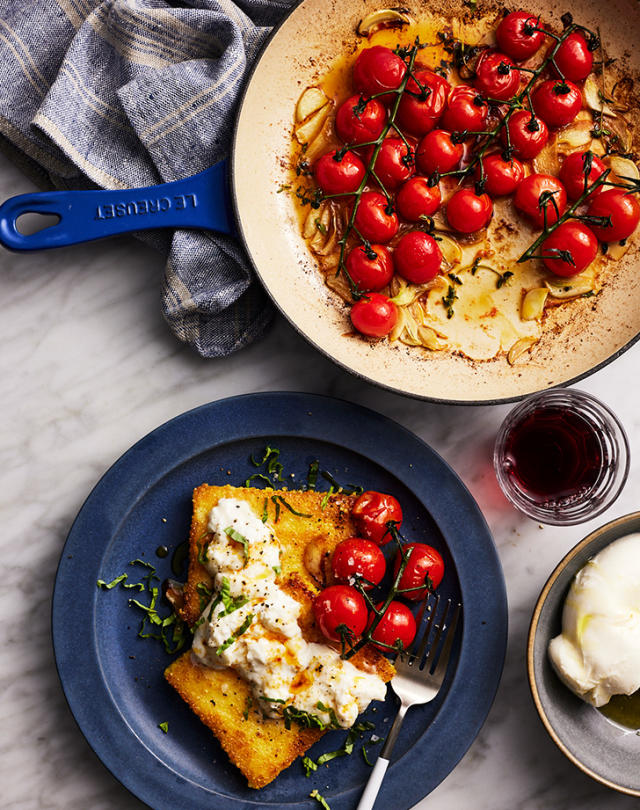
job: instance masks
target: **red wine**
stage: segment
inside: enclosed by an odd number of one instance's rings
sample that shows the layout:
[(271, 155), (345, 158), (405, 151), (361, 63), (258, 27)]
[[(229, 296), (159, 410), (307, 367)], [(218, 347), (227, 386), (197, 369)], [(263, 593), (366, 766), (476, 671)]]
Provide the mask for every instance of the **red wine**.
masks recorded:
[(504, 450), (505, 470), (518, 488), (540, 504), (551, 501), (569, 503), (589, 492), (597, 482), (606, 460), (603, 456), (603, 447), (597, 428), (580, 414), (558, 405), (537, 407), (513, 425), (506, 438)]

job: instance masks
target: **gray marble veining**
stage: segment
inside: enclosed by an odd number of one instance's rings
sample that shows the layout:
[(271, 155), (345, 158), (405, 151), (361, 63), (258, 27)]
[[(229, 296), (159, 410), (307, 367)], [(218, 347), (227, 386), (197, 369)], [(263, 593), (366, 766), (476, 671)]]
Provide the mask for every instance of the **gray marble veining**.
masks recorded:
[[(160, 315), (158, 275), (162, 271), (159, 259), (150, 249), (128, 239), (21, 257), (0, 251), (1, 334), (2, 422), (0, 426), (0, 541), (4, 567), (0, 592), (0, 778), (3, 809), (126, 810), (142, 807), (100, 764), (75, 726), (59, 686), (50, 643), (49, 615), (52, 586), (60, 550), (75, 514), (99, 477), (132, 443), (162, 422), (192, 407), (221, 397), (261, 390), (304, 390), (337, 396), (371, 407), (397, 420), (433, 446), (461, 476), (481, 506), (493, 532), (505, 571), (510, 608), (509, 646), (503, 679), (489, 718), (467, 755), (453, 772), (419, 807), (432, 810), (547, 810), (627, 810), (638, 802), (600, 786), (574, 768), (552, 744), (536, 715), (527, 687), (524, 654), (529, 620), (538, 593), (557, 561), (588, 531), (607, 520), (640, 507), (640, 378), (637, 374), (639, 346), (578, 386), (601, 397), (619, 414), (630, 436), (632, 456), (631, 477), (620, 499), (599, 519), (575, 528), (542, 528), (510, 507), (498, 489), (491, 467), (491, 442), (508, 407), (448, 407), (417, 402), (375, 388), (347, 374), (311, 348), (284, 322), (279, 319), (264, 340), (237, 355), (218, 361), (202, 361), (173, 340)], [(27, 181), (4, 160), (0, 164), (0, 189), (3, 197), (31, 189)]]

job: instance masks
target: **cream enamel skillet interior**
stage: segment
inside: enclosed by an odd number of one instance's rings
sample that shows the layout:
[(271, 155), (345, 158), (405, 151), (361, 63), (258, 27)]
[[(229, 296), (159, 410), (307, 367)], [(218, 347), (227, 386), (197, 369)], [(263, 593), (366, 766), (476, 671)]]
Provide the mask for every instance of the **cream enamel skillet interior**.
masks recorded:
[[(353, 52), (359, 41), (356, 32), (359, 21), (383, 4), (369, 0), (348, 1), (304, 0), (281, 25), (260, 57), (239, 109), (231, 179), (242, 236), (260, 278), (284, 316), (314, 345), (344, 367), (370, 381), (399, 392), (426, 399), (475, 403), (512, 399), (577, 379), (614, 358), (640, 335), (639, 235), (636, 231), (624, 256), (601, 275), (601, 288), (596, 296), (576, 299), (545, 312), (541, 339), (511, 366), (504, 351), (490, 359), (475, 359), (450, 351), (432, 351), (386, 340), (369, 340), (352, 334), (347, 307), (326, 285), (301, 234), (294, 195), (278, 191), (290, 182), (292, 130), (296, 104), (303, 90), (317, 83), (346, 52)], [(640, 59), (635, 45), (640, 34), (640, 15), (636, 0), (612, 0), (605, 5), (597, 0), (575, 0), (571, 3), (534, 1), (521, 6), (561, 30), (560, 17), (569, 10), (577, 23), (599, 32), (608, 59), (614, 58), (635, 84), (640, 74)], [(416, 22), (430, 24), (435, 32), (449, 27), (457, 38), (474, 44), (496, 27), (503, 11), (500, 4), (479, 0), (474, 11), (461, 2), (436, 1), (407, 5), (407, 12)], [(502, 257), (518, 257), (537, 235), (516, 214), (510, 201), (499, 202), (487, 235), (488, 246)], [(636, 158), (640, 133), (638, 111), (634, 109), (627, 116), (633, 128)]]

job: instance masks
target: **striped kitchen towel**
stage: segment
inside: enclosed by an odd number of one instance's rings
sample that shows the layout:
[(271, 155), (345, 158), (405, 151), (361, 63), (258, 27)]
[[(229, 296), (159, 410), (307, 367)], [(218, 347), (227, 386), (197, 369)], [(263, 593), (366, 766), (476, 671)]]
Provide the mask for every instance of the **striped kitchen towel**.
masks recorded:
[[(287, 11), (294, 0), (185, 0), (181, 3), (159, 0), (0, 0), (0, 131), (4, 150), (43, 187), (124, 189), (180, 179), (200, 171), (223, 159), (229, 151), (235, 104), (248, 69), (270, 29)], [(213, 233), (181, 230), (174, 233), (150, 232), (145, 236), (167, 254), (162, 289), (163, 313), (175, 335), (205, 357), (224, 356), (246, 345), (261, 334), (271, 319), (272, 309), (250, 266), (242, 247), (231, 238)]]

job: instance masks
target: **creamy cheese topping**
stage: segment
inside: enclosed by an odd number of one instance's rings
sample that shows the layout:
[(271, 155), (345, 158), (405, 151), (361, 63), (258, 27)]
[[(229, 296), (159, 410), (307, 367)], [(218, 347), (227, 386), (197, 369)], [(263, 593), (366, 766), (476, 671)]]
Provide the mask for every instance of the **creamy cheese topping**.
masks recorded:
[(269, 717), (281, 715), (285, 704), (318, 717), (326, 725), (332, 721), (332, 712), (340, 726), (350, 727), (372, 699), (385, 700), (386, 684), (376, 675), (361, 671), (327, 645), (307, 642), (303, 637), (298, 622), (301, 605), (277, 585), (281, 548), (273, 528), (259, 519), (245, 501), (225, 497), (210, 511), (207, 528), (213, 535), (207, 547), (205, 566), (214, 578), (215, 593), (201, 616), (194, 638), (193, 653), (202, 664), (214, 668), (232, 667), (249, 683), (258, 705)]
[(605, 705), (614, 694), (630, 695), (640, 689), (640, 534), (633, 534), (616, 540), (587, 562), (574, 579), (564, 606), (562, 621), (562, 634), (550, 641), (549, 654), (553, 667), (566, 685), (581, 698), (595, 706)]

